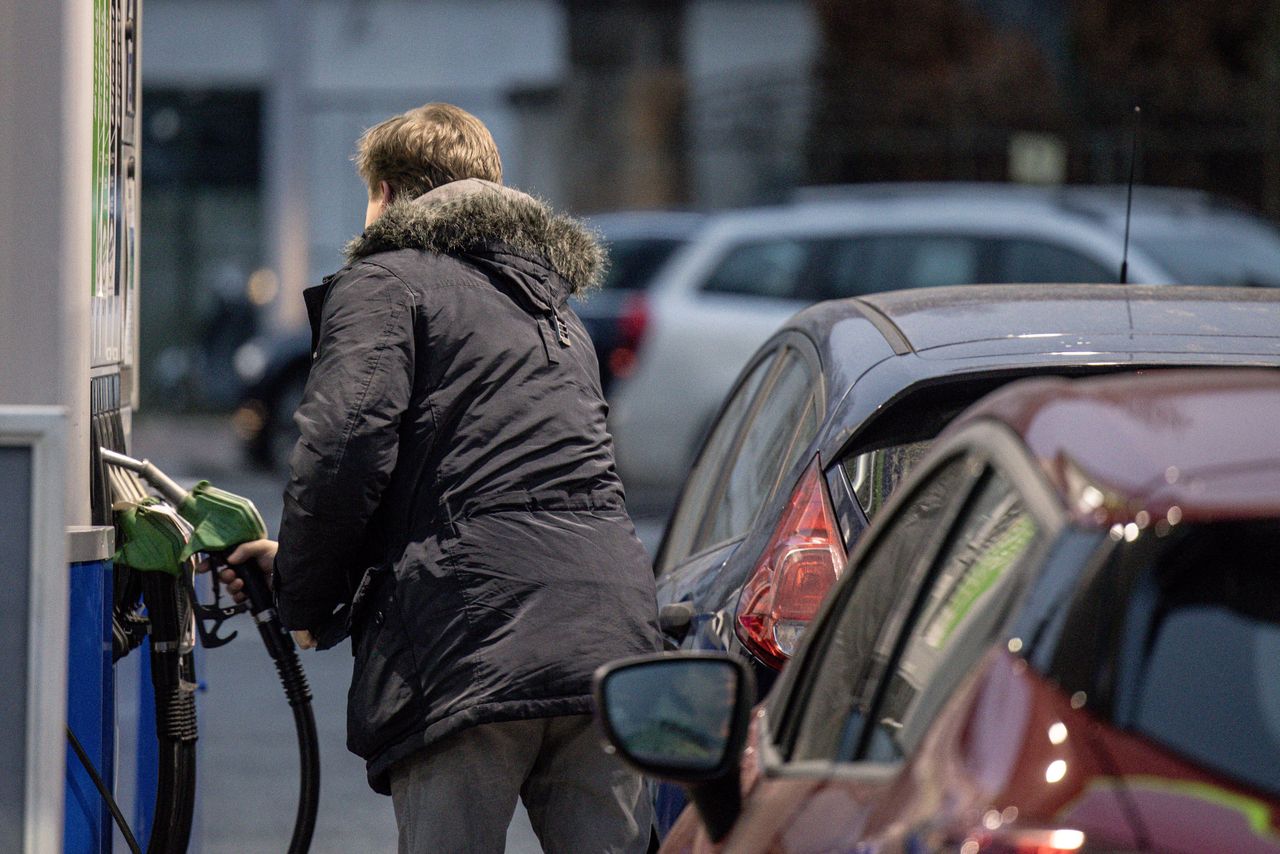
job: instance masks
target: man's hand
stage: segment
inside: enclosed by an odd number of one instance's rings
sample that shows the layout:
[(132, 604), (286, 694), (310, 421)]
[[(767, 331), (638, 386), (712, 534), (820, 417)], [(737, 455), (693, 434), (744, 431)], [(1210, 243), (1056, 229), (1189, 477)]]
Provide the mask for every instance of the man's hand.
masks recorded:
[[(255, 563), (260, 571), (265, 575), (269, 586), (271, 584), (274, 562), (278, 549), (278, 542), (267, 539), (261, 539), (241, 544), (228, 555), (227, 564), (237, 566), (247, 563)], [(219, 571), (219, 577), (237, 604), (245, 601), (244, 583), (229, 566)], [(296, 643), (302, 649), (313, 649), (316, 642), (309, 631), (293, 631), (293, 635)], [(210, 563), (207, 559), (198, 566), (198, 571), (205, 572), (211, 569)]]

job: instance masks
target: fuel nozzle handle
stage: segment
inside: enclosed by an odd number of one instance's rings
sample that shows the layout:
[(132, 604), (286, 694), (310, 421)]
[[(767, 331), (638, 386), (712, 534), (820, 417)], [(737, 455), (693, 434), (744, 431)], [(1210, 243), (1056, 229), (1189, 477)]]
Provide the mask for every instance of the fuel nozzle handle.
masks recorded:
[[(292, 639), (281, 623), (275, 609), (275, 602), (265, 574), (252, 562), (237, 564), (226, 564), (244, 584), (244, 590), (249, 603), (249, 610), (257, 625), (266, 647), (271, 657), (278, 661), (293, 652), (294, 646)], [(225, 563), (225, 555), (220, 555), (221, 561)]]

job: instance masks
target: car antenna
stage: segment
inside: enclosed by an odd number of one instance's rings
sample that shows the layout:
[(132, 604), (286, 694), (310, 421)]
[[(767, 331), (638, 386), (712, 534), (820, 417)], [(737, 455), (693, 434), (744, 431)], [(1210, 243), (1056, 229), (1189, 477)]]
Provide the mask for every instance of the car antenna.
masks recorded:
[(1127, 284), (1128, 276), (1128, 263), (1127, 259), (1129, 244), (1132, 200), (1135, 178), (1135, 171), (1141, 133), (1141, 107), (1136, 105), (1133, 111), (1134, 121), (1131, 138), (1131, 146), (1127, 192), (1125, 224), (1122, 263), (1120, 269), (1119, 284)]

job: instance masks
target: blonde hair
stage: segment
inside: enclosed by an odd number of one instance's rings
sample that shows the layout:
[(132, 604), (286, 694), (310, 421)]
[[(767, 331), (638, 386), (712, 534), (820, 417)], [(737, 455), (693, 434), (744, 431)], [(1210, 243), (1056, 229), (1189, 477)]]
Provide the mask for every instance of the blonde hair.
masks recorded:
[(502, 169), (500, 155), (489, 131), (479, 119), (458, 107), (444, 103), (430, 103), (388, 119), (366, 130), (357, 143), (356, 168), (369, 189), (371, 197), (376, 194), (381, 181), (387, 181), (395, 197), (411, 199), (451, 181), (476, 178), (502, 183)]

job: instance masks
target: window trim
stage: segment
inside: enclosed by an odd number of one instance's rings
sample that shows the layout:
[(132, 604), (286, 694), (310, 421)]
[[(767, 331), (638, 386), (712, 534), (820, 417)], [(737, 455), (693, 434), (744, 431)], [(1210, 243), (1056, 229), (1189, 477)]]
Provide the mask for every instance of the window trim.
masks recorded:
[[(805, 403), (815, 412), (815, 430), (809, 441), (815, 439), (822, 425), (825, 405), (819, 405), (819, 397), (825, 402), (825, 380), (821, 363), (811, 339), (799, 332), (789, 331), (779, 336), (781, 351), (757, 392), (734, 440), (731, 452), (726, 455), (726, 460), (731, 459), (733, 464), (722, 467), (703, 507), (703, 514), (693, 539), (695, 543), (700, 542), (712, 519), (711, 511), (718, 506), (727, 489), (730, 477), (738, 460), (747, 436), (759, 416), (768, 395), (772, 393), (786, 365), (788, 355), (793, 353), (804, 362), (809, 372), (808, 394)], [(752, 519), (742, 532), (706, 546), (700, 552), (705, 553), (720, 545), (742, 540), (749, 534), (760, 514), (771, 502), (788, 472), (779, 471)], [(787, 447), (789, 451), (799, 435), (798, 421), (793, 428)]]
[[(734, 401), (745, 383), (765, 359), (774, 358), (774, 363), (769, 366), (753, 396), (743, 417), (744, 425), (754, 418), (761, 392), (777, 373), (780, 360), (785, 351), (787, 339), (786, 334), (776, 336), (760, 348), (755, 355), (740, 372), (731, 390), (720, 403), (710, 431), (706, 435), (690, 469), (691, 474), (697, 470), (707, 452), (709, 441), (722, 420), (730, 403)], [(711, 547), (697, 552), (691, 550), (675, 560), (667, 558), (675, 516), (683, 506), (693, 478), (687, 477), (682, 487), (667, 522), (653, 565), (655, 577), (665, 575), (693, 557), (710, 551)], [(689, 543), (697, 542), (697, 536), (705, 523), (707, 503), (701, 509), (703, 516), (696, 523)], [(742, 428), (740, 427), (729, 452), (735, 457), (740, 444)], [(722, 477), (723, 471), (714, 475), (718, 479)]]
[(758, 710), (757, 739), (759, 761), (762, 775), (769, 779), (788, 778), (812, 779), (816, 778), (877, 784), (889, 783), (905, 763), (904, 759), (891, 762), (847, 762), (816, 760), (787, 761), (772, 734), (772, 726), (767, 708), (762, 708)]
[[(880, 678), (873, 688), (864, 727), (859, 735), (852, 762), (864, 761), (874, 736), (876, 724), (887, 701), (893, 673), (895, 673), (927, 603), (929, 594), (942, 568), (942, 558), (951, 552), (964, 522), (989, 483), (1002, 472), (989, 457), (980, 453), (972, 453), (969, 460), (982, 466), (982, 471), (973, 481), (959, 511), (948, 522), (941, 546), (934, 551), (927, 566), (919, 576), (902, 619), (896, 628)], [(1021, 492), (1009, 478), (1005, 477), (1011, 489), (1020, 496)], [(1037, 545), (1037, 551), (1044, 548), (1043, 538)]]

